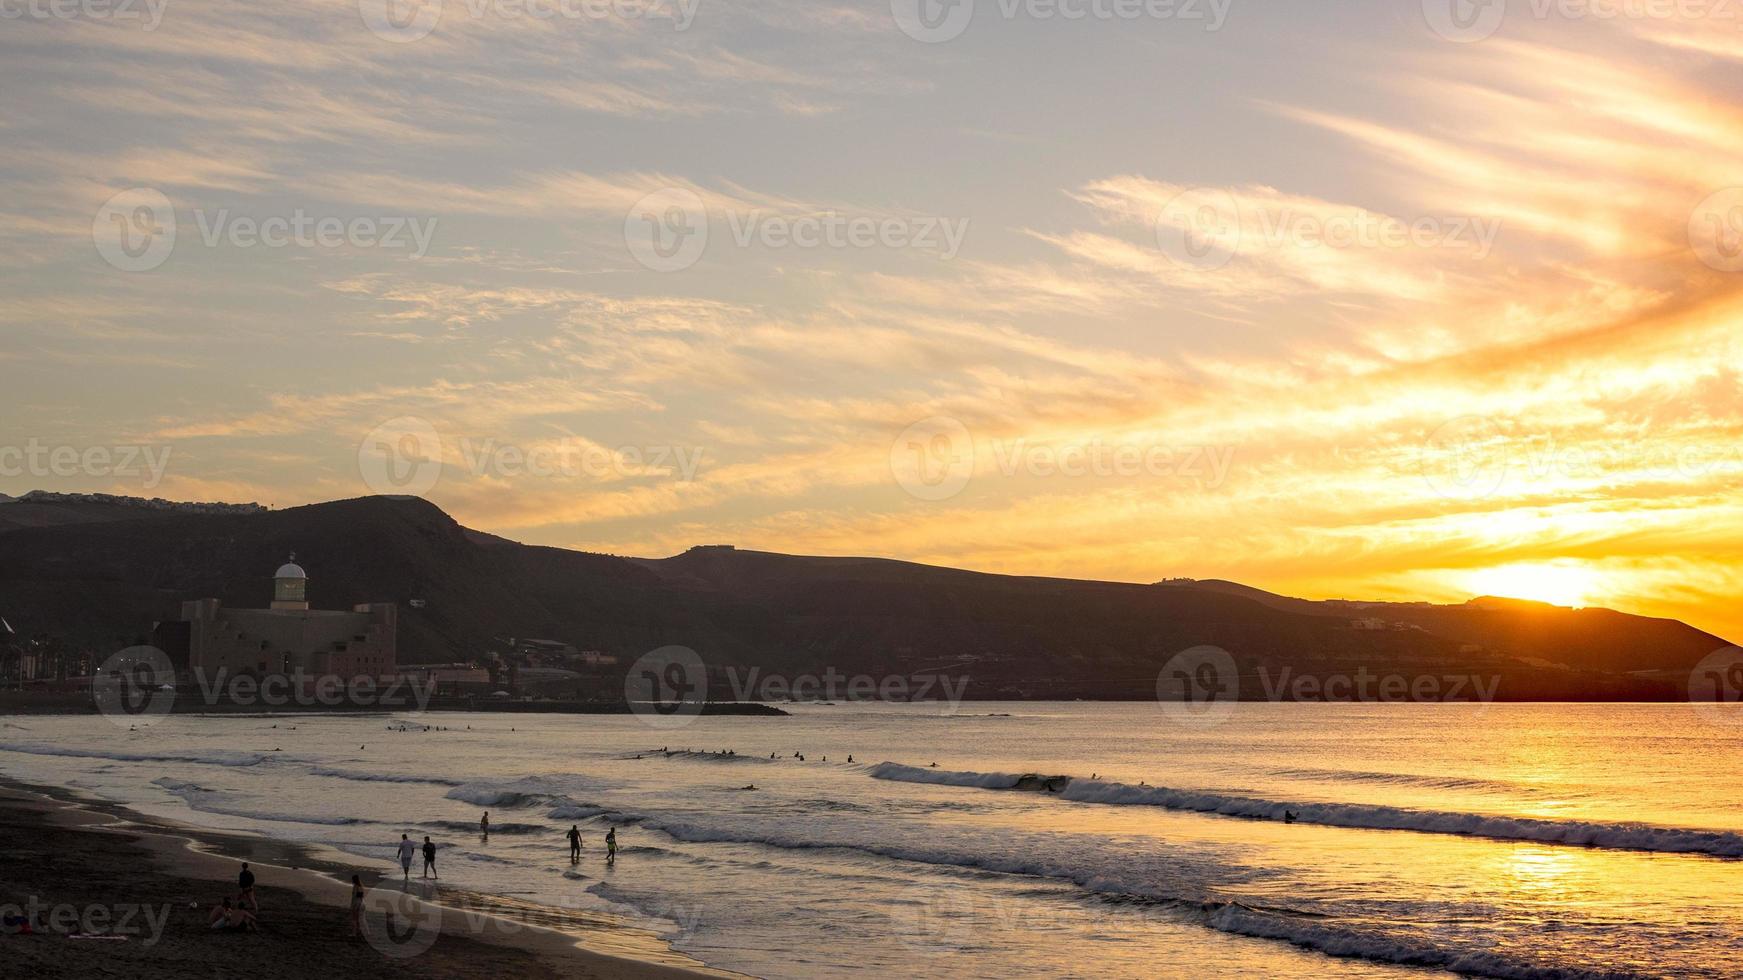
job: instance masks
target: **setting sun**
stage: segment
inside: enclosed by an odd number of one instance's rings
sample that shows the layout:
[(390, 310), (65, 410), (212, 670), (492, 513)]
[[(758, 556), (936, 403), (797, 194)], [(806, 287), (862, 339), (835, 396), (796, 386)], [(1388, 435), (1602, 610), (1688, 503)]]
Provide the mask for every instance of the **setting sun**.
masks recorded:
[(1491, 596), (1539, 601), (1561, 606), (1582, 607), (1598, 603), (1602, 594), (1600, 573), (1579, 563), (1567, 562), (1548, 563), (1521, 563), (1476, 570), (1465, 577), (1466, 587), (1476, 596)]

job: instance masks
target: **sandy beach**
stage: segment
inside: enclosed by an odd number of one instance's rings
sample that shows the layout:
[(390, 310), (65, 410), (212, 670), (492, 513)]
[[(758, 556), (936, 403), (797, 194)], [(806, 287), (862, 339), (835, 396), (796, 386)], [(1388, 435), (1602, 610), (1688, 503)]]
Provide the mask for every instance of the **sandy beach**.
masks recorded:
[[(426, 889), (415, 876), (410, 886), (382, 877), (380, 868), (349, 868), (321, 861), (295, 845), (168, 825), (117, 807), (68, 799), (50, 788), (0, 782), (0, 831), (8, 857), (0, 871), (0, 908), (13, 923), (0, 931), (0, 955), (17, 974), (38, 977), (216, 978), (423, 977), (478, 980), (508, 976), (557, 980), (634, 980), (719, 975), (667, 950), (655, 938), (562, 910), (520, 907), (455, 891)], [(207, 928), (209, 909), (234, 889), (242, 860), (258, 875), (259, 932), (217, 935)], [(348, 936), (349, 875), (355, 871), (369, 890), (365, 930), (375, 941)], [(16, 920), (30, 911), (36, 927), (24, 935)], [(407, 919), (388, 931), (385, 916), (396, 909)]]

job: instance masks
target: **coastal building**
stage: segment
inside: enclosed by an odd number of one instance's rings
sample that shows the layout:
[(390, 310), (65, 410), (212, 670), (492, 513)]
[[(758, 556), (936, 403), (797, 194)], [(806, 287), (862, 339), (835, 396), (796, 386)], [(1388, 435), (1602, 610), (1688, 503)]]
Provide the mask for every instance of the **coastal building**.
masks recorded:
[(229, 673), (261, 677), (274, 674), (333, 675), (344, 677), (382, 677), (397, 674), (397, 607), (389, 602), (356, 605), (349, 611), (312, 609), (307, 597), (308, 575), (293, 556), (274, 573), (272, 598), (269, 609), (225, 608), (217, 598), (207, 598), (182, 603), (181, 620), (187, 624), (187, 667), (210, 676), (222, 669)]

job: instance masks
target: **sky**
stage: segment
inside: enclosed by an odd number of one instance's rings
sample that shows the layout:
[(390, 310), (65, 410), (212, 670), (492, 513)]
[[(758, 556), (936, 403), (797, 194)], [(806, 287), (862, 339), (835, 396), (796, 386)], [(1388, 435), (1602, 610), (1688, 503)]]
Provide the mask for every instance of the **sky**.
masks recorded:
[(1742, 638), (1743, 338), (1743, 7), (1702, 0), (1364, 0), (1335, 4), (1255, 0), (307, 0), (0, 0), (0, 492), (87, 491), (290, 506), (378, 492), (424, 495), (467, 525), (531, 543), (654, 557), (708, 542), (803, 554), (878, 555), (999, 572), (1108, 579), (1225, 578), (1304, 597), (1452, 601), (1493, 593), (1676, 618)]

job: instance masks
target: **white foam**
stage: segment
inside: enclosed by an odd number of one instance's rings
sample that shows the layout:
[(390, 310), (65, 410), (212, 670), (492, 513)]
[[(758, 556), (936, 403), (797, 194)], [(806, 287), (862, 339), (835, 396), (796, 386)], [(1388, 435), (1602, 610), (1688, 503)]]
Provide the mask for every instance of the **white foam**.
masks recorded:
[[(1346, 828), (1395, 830), (1664, 853), (1695, 853), (1721, 857), (1743, 857), (1743, 834), (1627, 823), (1608, 823), (1425, 810), (1370, 804), (1342, 803), (1299, 803), (1162, 787), (1138, 786), (1117, 782), (1072, 779), (1054, 796), (1075, 802), (1111, 805), (1138, 805), (1238, 817), (1281, 820), (1286, 810), (1294, 813), (1298, 822)], [(886, 780), (992, 789), (1013, 789), (1024, 777), (1013, 774), (946, 771), (885, 762), (873, 767), (868, 775)]]

